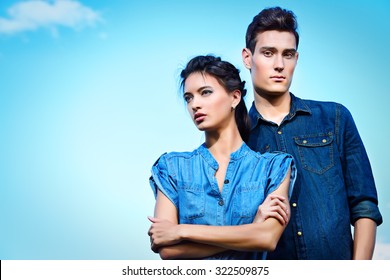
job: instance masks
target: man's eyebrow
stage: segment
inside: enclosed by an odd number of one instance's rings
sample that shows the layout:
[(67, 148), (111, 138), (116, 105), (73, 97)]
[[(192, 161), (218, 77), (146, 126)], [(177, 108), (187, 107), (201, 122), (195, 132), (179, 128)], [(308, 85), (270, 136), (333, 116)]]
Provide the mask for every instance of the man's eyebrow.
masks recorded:
[(266, 46), (264, 46), (259, 49), (261, 50), (269, 50), (273, 51), (278, 50), (274, 47)]
[[(277, 51), (277, 48), (276, 47), (264, 46), (259, 49), (262, 51), (268, 50), (273, 51)], [(287, 48), (289, 49), (285, 49), (281, 52), (292, 52), (294, 53), (298, 51), (294, 48)]]
[(294, 48), (289, 48), (291, 49), (286, 49), (282, 51), (284, 52), (290, 52), (295, 53), (298, 51)]

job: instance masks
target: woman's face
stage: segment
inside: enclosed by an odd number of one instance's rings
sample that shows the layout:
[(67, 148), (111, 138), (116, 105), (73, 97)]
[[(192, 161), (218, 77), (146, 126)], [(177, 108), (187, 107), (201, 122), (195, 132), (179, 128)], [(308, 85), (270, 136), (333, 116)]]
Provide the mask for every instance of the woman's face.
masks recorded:
[(192, 119), (199, 130), (204, 131), (218, 131), (225, 128), (230, 125), (236, 125), (232, 108), (236, 106), (240, 100), (240, 94), (235, 92), (233, 93), (228, 93), (223, 86), (221, 86), (217, 79), (210, 75), (196, 72), (189, 75), (186, 80), (184, 86), (184, 93), (183, 97), (187, 104), (187, 108)]

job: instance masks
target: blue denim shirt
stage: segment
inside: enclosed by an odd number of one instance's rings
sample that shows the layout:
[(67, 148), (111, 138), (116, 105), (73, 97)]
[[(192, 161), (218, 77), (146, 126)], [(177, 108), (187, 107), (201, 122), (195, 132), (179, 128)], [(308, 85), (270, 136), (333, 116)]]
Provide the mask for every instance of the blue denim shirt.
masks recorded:
[(382, 223), (382, 218), (378, 208), (377, 193), (368, 157), (350, 112), (342, 105), (331, 102), (323, 102), (300, 99), (291, 94), (292, 99), (290, 113), (285, 117), (280, 126), (263, 118), (258, 112), (253, 104), (249, 113), (252, 125), (251, 135), (248, 144), (251, 148), (262, 153), (273, 151), (281, 151), (291, 154), (294, 158), (297, 166), (298, 172), (293, 194), (290, 201), (292, 212), (290, 221), (279, 242), (275, 252), (267, 254), (269, 259), (352, 259), (353, 243), (350, 225), (354, 223), (357, 219), (365, 217), (374, 220), (378, 225)]
[[(152, 175), (149, 182), (156, 196), (158, 188), (177, 207), (180, 224), (191, 224), (214, 225), (218, 226), (247, 224), (252, 222), (256, 214), (258, 207), (270, 193), (277, 189), (285, 177), (290, 165), (292, 168), (289, 192), (291, 196), (296, 175), (296, 169), (291, 156), (283, 153), (267, 153), (262, 155), (253, 151), (245, 144), (232, 154), (227, 169), (222, 192), (220, 192), (215, 175), (218, 168), (218, 164), (204, 144), (192, 152), (174, 152), (163, 154), (152, 167)], [(266, 254), (262, 252), (242, 252), (230, 250), (213, 256), (208, 259), (264, 259)]]

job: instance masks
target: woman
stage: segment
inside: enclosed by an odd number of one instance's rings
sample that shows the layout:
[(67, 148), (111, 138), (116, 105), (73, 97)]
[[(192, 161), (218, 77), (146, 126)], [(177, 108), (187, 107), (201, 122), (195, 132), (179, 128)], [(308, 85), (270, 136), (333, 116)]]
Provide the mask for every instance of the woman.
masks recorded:
[(214, 56), (198, 56), (189, 61), (186, 67), (181, 73), (183, 96), (190, 115), (198, 129), (205, 132), (205, 143), (192, 152), (174, 152), (162, 155), (152, 168), (150, 183), (156, 195), (155, 217), (148, 217), (152, 223), (149, 232), (152, 249), (165, 259), (264, 259), (267, 251), (274, 249), (288, 221), (289, 215), (289, 204), (285, 198), (291, 194), (296, 172), (290, 155), (279, 153), (259, 154), (249, 149), (245, 143), (249, 135), (247, 111), (243, 98), (246, 93), (238, 71), (233, 65)]

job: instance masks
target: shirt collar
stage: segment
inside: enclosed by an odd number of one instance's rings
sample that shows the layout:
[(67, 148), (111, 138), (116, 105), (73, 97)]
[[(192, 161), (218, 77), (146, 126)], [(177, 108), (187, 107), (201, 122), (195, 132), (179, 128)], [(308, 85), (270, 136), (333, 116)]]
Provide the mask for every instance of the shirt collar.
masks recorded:
[[(305, 102), (301, 99), (290, 93), (291, 99), (290, 113), (287, 115), (287, 119), (290, 120), (299, 112), (310, 114), (311, 114), (311, 110)], [(262, 116), (257, 110), (255, 106), (254, 101), (249, 111), (249, 116), (251, 124), (251, 129), (255, 128), (260, 120), (268, 121), (262, 117)]]
[[(218, 169), (218, 164), (208, 149), (205, 143), (203, 143), (198, 149), (199, 154), (203, 157), (206, 162), (214, 169)], [(249, 147), (243, 142), (243, 143), (238, 150), (234, 151), (230, 156), (230, 160), (237, 160), (243, 157), (249, 152), (251, 151)]]

